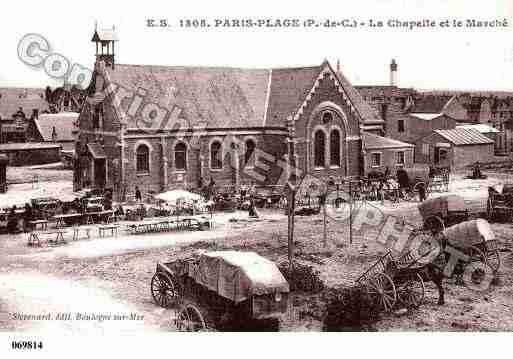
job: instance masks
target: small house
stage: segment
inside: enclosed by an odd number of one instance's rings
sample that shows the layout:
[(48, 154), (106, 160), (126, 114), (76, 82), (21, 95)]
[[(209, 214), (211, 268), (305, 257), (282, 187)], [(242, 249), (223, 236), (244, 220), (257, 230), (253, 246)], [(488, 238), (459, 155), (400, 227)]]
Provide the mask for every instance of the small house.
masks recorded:
[(433, 133), (419, 140), (416, 146), (415, 157), (415, 162), (428, 163), (438, 166), (449, 166), (455, 168), (462, 168), (477, 161), (482, 162), (487, 162), (492, 160), (494, 155), (494, 141), (475, 129), (471, 128), (457, 128), (445, 130), (434, 130)]
[(366, 175), (371, 172), (385, 172), (388, 167), (390, 173), (395, 173), (398, 168), (408, 168), (413, 166), (414, 160), (414, 145), (389, 138), (376, 135), (372, 133), (365, 132), (363, 135), (364, 172)]

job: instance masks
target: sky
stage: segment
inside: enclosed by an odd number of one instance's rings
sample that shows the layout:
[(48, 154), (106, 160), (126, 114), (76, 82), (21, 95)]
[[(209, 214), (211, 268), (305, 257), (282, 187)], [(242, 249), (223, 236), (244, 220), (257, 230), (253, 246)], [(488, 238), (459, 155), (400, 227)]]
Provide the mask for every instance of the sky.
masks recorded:
[[(68, 1), (6, 1), (0, 15), (0, 29), (2, 49), (0, 57), (0, 86), (46, 87), (56, 85), (42, 69), (34, 69), (22, 63), (17, 56), (17, 46), (21, 38), (28, 33), (40, 34), (50, 42), (52, 52), (62, 54), (71, 61), (92, 69), (94, 61), (94, 45), (91, 41), (96, 21), (100, 29), (115, 26), (119, 37), (116, 47), (116, 62), (127, 64), (151, 64), (177, 66), (216, 66), (269, 68), (319, 65), (326, 58), (334, 65), (339, 59), (343, 72), (354, 85), (385, 85), (389, 83), (389, 63), (394, 57), (399, 65), (398, 86), (430, 89), (513, 90), (513, 1), (406, 0), (312, 1), (305, 2), (295, 1), (262, 0), (250, 2), (236, 1), (161, 1), (147, 0), (135, 3), (89, 0), (81, 5)], [(205, 18), (212, 22), (215, 18), (241, 19), (246, 18), (354, 19), (358, 22), (398, 20), (433, 20), (438, 24), (444, 20), (508, 20), (508, 26), (504, 28), (427, 28), (413, 29), (384, 27), (380, 29), (366, 27), (348, 28), (275, 28), (269, 29), (229, 28), (188, 29), (177, 26), (179, 19)], [(172, 26), (167, 28), (150, 28), (146, 26), (146, 19), (167, 19)]]

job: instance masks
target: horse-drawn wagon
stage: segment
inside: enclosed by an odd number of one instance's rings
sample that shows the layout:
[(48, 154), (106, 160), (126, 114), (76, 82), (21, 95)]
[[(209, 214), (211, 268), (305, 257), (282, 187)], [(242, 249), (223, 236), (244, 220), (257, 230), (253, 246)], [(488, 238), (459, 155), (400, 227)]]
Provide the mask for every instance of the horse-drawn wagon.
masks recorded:
[(279, 323), (279, 318), (288, 310), (289, 285), (275, 264), (269, 260), (252, 252), (224, 251), (215, 251), (202, 253), (168, 263), (157, 263), (156, 271), (151, 282), (151, 293), (156, 303), (163, 307), (174, 306), (178, 308), (176, 320), (177, 329), (187, 331), (195, 331), (233, 328), (238, 329), (264, 322)]
[(396, 172), (396, 176), (400, 191), (399, 193), (399, 197), (405, 200), (411, 200), (419, 196), (419, 193), (424, 192), (426, 199), (430, 191), (430, 170), (429, 165), (417, 164), (412, 167), (399, 169)]
[[(398, 301), (408, 307), (415, 307), (420, 305), (424, 298), (425, 290), (424, 281), (433, 281), (439, 290), (439, 304), (444, 304), (444, 291), (442, 285), (443, 278), (449, 277), (470, 275), (466, 279), (478, 285), (482, 282), (487, 270), (478, 265), (467, 270), (468, 265), (480, 263), (490, 269), (489, 273), (496, 275), (500, 268), (500, 259), (498, 243), (489, 223), (481, 218), (459, 223), (435, 233), (419, 228), (412, 232), (411, 243), (416, 242), (412, 250), (407, 249), (395, 256), (391, 250), (382, 256), (373, 264), (356, 280), (356, 284), (362, 287), (370, 303), (382, 311), (391, 311)], [(448, 246), (461, 253), (451, 273), (446, 272), (447, 264), (452, 251), (448, 251)]]

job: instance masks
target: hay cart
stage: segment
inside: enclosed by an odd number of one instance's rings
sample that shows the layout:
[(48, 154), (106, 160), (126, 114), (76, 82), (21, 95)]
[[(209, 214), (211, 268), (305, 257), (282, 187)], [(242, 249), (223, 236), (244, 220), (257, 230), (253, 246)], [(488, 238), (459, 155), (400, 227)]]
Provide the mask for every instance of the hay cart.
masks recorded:
[(489, 187), (488, 191), (487, 210), (487, 216), (488, 220), (495, 220), (499, 218), (503, 218), (507, 221), (513, 221), (513, 184), (505, 184), (499, 186)]
[(419, 204), (418, 209), (422, 217), (424, 229), (428, 230), (434, 233), (439, 233), (444, 229), (458, 223), (469, 220), (471, 216), (470, 212), (466, 207), (463, 197), (456, 195), (445, 195), (438, 197), (429, 199)]
[(238, 329), (257, 323), (279, 323), (279, 319), (288, 310), (289, 285), (275, 264), (267, 259), (252, 252), (224, 251), (215, 251), (203, 253), (167, 263), (157, 263), (156, 271), (151, 281), (151, 293), (156, 303), (163, 307), (174, 306), (178, 308), (176, 320), (177, 329), (183, 331), (222, 330), (227, 328)]
[[(452, 246), (468, 256), (467, 262), (463, 263), (465, 265), (474, 262), (481, 262), (490, 267), (495, 275), (500, 268), (500, 261), (499, 246), (489, 222), (481, 218), (462, 222), (445, 229), (442, 232), (442, 237), (446, 244)], [(463, 268), (457, 272), (463, 272)]]
[(387, 312), (392, 310), (398, 301), (406, 307), (415, 308), (422, 304), (425, 294), (425, 286), (421, 273), (424, 269), (425, 265), (420, 259), (421, 257), (408, 252), (398, 257), (394, 257), (391, 251), (389, 251), (382, 256), (372, 265), (356, 280), (356, 284), (362, 287), (367, 296), (369, 303), (379, 310)]

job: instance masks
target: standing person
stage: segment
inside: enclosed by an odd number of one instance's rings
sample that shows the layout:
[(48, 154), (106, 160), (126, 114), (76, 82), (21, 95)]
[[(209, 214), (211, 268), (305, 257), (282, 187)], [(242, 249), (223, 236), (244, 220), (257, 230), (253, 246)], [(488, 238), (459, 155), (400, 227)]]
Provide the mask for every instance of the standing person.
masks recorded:
[(136, 202), (140, 202), (142, 201), (142, 197), (141, 192), (138, 186), (136, 186), (135, 189), (135, 198)]
[(426, 191), (425, 184), (422, 182), (420, 182), (418, 187), (419, 197), (419, 201), (422, 202), (425, 200), (426, 200)]
[(251, 218), (259, 218), (258, 212), (257, 212), (253, 197), (251, 197), (248, 211), (248, 216)]
[(16, 214), (16, 209), (17, 209), (16, 205), (13, 205), (8, 216), (7, 229), (9, 234), (10, 233), (16, 233), (18, 229), (17, 230), (18, 224), (18, 220)]
[(24, 232), (28, 232), (30, 228), (29, 227), (29, 222), (32, 221), (32, 208), (30, 204), (26, 202), (25, 207), (23, 222), (23, 228)]
[(203, 178), (200, 176), (198, 180), (198, 187), (201, 192), (203, 189)]
[(214, 177), (211, 177), (209, 182), (207, 191), (208, 193), (208, 199), (211, 199), (214, 195), (214, 190), (215, 182), (213, 178)]

